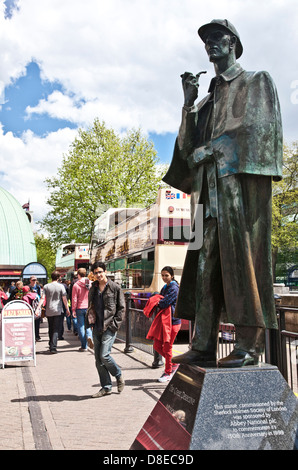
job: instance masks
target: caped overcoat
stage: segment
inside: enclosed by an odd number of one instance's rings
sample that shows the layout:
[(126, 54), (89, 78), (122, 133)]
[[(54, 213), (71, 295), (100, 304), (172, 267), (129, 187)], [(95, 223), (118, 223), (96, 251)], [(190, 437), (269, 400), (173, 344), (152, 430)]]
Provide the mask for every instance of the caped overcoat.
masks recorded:
[[(275, 86), (268, 72), (248, 72), (236, 63), (224, 73), (212, 79), (207, 96), (194, 107), (182, 109), (182, 120), (175, 146), (172, 161), (168, 171), (163, 180), (172, 186), (191, 195), (191, 207), (192, 223), (194, 223), (197, 203), (206, 204), (206, 184), (208, 199), (208, 209), (204, 218), (211, 217), (217, 219), (221, 270), (225, 307), (228, 321), (237, 325), (276, 328), (271, 265), (271, 189), (269, 197), (267, 181), (280, 180), (282, 176), (282, 158), (283, 148), (280, 106)], [(193, 320), (199, 307), (195, 300), (197, 285), (198, 262), (200, 250), (189, 249), (185, 261), (175, 313), (177, 317)], [(239, 250), (245, 251), (244, 260), (238, 270), (235, 263), (242, 254)], [(251, 306), (247, 306), (247, 300), (251, 296)], [(235, 253), (234, 266), (231, 251)], [(259, 202), (255, 191), (259, 192)]]

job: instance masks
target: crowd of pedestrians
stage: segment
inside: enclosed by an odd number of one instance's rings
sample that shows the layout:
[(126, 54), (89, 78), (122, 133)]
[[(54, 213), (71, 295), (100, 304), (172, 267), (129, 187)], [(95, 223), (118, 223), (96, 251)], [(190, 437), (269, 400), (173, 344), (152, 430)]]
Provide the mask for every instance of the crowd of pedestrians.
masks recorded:
[[(23, 285), (22, 280), (12, 284), (6, 292), (0, 287), (0, 299), (2, 308), (10, 300), (22, 300), (30, 304), (34, 313), (36, 341), (40, 341), (39, 331), (41, 322), (45, 316), (48, 322), (49, 348), (47, 354), (57, 354), (57, 341), (63, 339), (65, 316), (67, 329), (77, 335), (80, 342), (79, 352), (85, 352), (90, 348), (94, 349), (95, 363), (99, 378), (101, 389), (91, 397), (97, 398), (112, 394), (112, 378), (115, 377), (118, 393), (124, 389), (125, 383), (121, 369), (110, 353), (125, 313), (125, 306), (124, 295), (119, 285), (108, 278), (105, 264), (101, 262), (95, 262), (91, 267), (91, 271), (88, 276), (85, 268), (78, 269), (72, 282), (63, 280), (61, 274), (57, 270), (51, 273), (51, 282), (41, 287), (35, 276), (30, 277), (29, 285)], [(181, 320), (174, 318), (174, 312), (179, 286), (175, 279), (173, 269), (167, 265), (160, 273), (165, 284), (160, 293), (151, 297), (144, 310), (145, 315), (150, 316), (155, 313), (154, 319), (148, 333), (147, 338), (153, 339), (153, 346), (156, 352), (165, 358), (165, 371), (158, 380), (163, 383), (169, 381), (178, 367), (172, 363), (172, 345), (181, 326)]]
[[(31, 276), (28, 285), (24, 285), (23, 281), (19, 280), (16, 282), (11, 282), (10, 286), (5, 288), (0, 287), (0, 312), (5, 305), (9, 302), (16, 300), (22, 300), (28, 303), (32, 307), (34, 312), (36, 311), (43, 291), (43, 285), (38, 282), (36, 276)], [(40, 334), (39, 332), (40, 328), (41, 316), (39, 315), (35, 315), (35, 341), (41, 341)]]
[(72, 282), (62, 281), (60, 272), (55, 271), (51, 274), (52, 282), (45, 285), (38, 305), (36, 315), (40, 315), (43, 305), (48, 322), (49, 346), (48, 354), (57, 354), (57, 343), (59, 339), (63, 339), (63, 326), (65, 315), (67, 327), (70, 332), (73, 326), (73, 332), (78, 335), (81, 345), (78, 351), (83, 352), (88, 350), (87, 346), (94, 348), (95, 362), (99, 377), (101, 389), (91, 397), (98, 398), (112, 393), (112, 376), (116, 378), (118, 392), (121, 393), (125, 385), (121, 370), (111, 355), (111, 350), (124, 315), (125, 308), (124, 295), (118, 284), (107, 278), (105, 264), (96, 262), (91, 268), (91, 274), (87, 277), (85, 268), (79, 268)]

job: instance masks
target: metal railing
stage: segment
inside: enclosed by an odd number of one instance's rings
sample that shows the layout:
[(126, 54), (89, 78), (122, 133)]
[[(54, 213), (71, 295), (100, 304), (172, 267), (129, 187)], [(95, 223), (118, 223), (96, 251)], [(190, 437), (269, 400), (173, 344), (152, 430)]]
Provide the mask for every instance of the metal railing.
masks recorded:
[[(265, 352), (261, 357), (261, 361), (277, 366), (283, 376), (293, 391), (298, 394), (298, 332), (287, 331), (287, 315), (291, 314), (298, 315), (298, 308), (281, 306), (277, 306), (278, 330), (266, 330)], [(153, 348), (153, 341), (145, 339), (154, 317), (148, 318), (143, 314), (143, 309), (148, 299), (148, 296), (135, 296), (129, 292), (125, 293), (126, 307), (126, 313), (125, 318), (118, 333), (118, 338), (125, 342), (125, 347), (124, 352), (129, 353), (133, 351), (135, 347), (144, 351), (150, 354), (154, 357), (154, 363), (159, 359)], [(221, 323), (220, 326), (218, 346), (218, 358), (227, 356), (234, 349), (235, 335), (234, 325)], [(189, 334), (186, 341), (190, 344), (191, 340), (191, 335), (192, 325), (189, 321)]]
[(282, 306), (277, 306), (277, 315), (279, 326), (278, 332), (276, 331), (274, 340), (272, 345), (273, 353), (277, 353), (274, 359), (275, 364), (279, 369), (285, 379), (296, 393), (298, 392), (298, 332), (287, 331), (287, 316), (293, 315), (298, 317), (298, 308)]
[(144, 307), (149, 297), (142, 297), (138, 296), (136, 297), (129, 292), (125, 292), (126, 311), (125, 318), (121, 325), (120, 331), (118, 332), (117, 337), (125, 341), (126, 346), (125, 347), (124, 352), (128, 353), (133, 351), (134, 346), (135, 347), (151, 354), (154, 355), (153, 342), (149, 340), (146, 340), (146, 336), (149, 330), (152, 320), (146, 317), (143, 312)]

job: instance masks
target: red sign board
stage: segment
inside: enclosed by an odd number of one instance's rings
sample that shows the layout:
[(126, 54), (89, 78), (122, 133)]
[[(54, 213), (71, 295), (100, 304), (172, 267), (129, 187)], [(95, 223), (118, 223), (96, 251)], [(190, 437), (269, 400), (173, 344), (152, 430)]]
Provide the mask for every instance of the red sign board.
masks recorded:
[(19, 308), (13, 309), (11, 308), (10, 310), (9, 308), (2, 311), (2, 318), (6, 318), (25, 317), (30, 317), (32, 316), (32, 312), (30, 307), (28, 303), (28, 308), (20, 309)]

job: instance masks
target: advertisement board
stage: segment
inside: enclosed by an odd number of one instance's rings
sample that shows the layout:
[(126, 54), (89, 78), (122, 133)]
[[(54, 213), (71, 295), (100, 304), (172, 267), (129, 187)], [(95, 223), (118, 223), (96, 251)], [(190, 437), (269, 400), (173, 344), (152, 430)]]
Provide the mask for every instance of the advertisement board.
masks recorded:
[(24, 301), (18, 300), (6, 303), (1, 313), (0, 338), (0, 344), (1, 364), (3, 369), (5, 364), (5, 363), (12, 362), (33, 360), (36, 366), (35, 342), (34, 325), (34, 314), (30, 305)]

